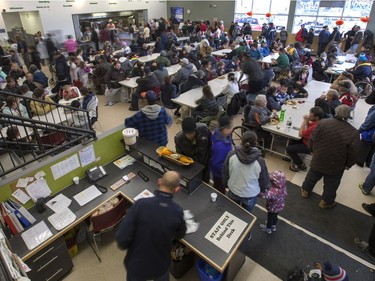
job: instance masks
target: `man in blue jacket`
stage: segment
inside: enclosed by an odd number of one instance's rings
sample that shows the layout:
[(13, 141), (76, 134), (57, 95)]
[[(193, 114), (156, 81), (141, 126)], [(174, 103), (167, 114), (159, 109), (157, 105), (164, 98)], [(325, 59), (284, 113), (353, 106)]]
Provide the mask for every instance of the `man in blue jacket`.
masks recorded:
[(178, 173), (174, 171), (168, 171), (158, 181), (159, 189), (155, 191), (155, 198), (140, 199), (129, 209), (116, 234), (116, 238), (119, 248), (128, 250), (124, 262), (127, 272), (127, 281), (149, 280), (160, 281), (165, 281), (169, 280), (169, 271), (171, 258), (172, 240), (181, 238), (185, 235), (186, 229), (182, 208), (173, 201), (173, 194), (180, 190), (180, 177)]
[(325, 49), (328, 43), (329, 38), (330, 34), (330, 32), (328, 30), (328, 26), (323, 26), (323, 27), (319, 34), (318, 39), (318, 50), (317, 54), (319, 57), (321, 53), (324, 52)]

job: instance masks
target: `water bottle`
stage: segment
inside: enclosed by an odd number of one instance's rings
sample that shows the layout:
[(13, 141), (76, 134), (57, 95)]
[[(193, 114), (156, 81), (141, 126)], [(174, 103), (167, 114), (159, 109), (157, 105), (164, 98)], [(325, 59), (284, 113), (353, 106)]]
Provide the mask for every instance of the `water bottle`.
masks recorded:
[(292, 126), (292, 121), (291, 117), (289, 117), (286, 123), (286, 126), (288, 130), (290, 130)]
[(279, 117), (281, 123), (282, 121), (283, 123), (285, 114), (285, 109), (282, 109), (280, 115), (280, 119)]

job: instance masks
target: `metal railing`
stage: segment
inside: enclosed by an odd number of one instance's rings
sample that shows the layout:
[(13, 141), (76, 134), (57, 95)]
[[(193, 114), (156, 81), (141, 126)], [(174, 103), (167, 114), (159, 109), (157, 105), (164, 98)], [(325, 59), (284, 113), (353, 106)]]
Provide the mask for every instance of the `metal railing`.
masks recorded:
[[(10, 95), (21, 101), (11, 110), (10, 114), (4, 114), (4, 105), (0, 114), (0, 178), (16, 170), (24, 167), (47, 156), (53, 156), (76, 145), (96, 139), (96, 134), (92, 127), (90, 120), (89, 111), (60, 104), (0, 91), (0, 97), (6, 100)], [(40, 115), (33, 115), (31, 109), (36, 107), (38, 105)], [(21, 110), (26, 116), (22, 116)]]

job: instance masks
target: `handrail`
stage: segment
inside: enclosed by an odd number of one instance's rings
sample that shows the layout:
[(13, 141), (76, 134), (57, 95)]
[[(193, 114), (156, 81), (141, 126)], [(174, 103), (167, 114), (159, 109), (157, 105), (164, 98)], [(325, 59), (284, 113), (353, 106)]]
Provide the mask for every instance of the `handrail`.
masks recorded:
[[(0, 99), (5, 97), (12, 96), (19, 99), (23, 99), (26, 104), (36, 102), (47, 105), (53, 105), (57, 108), (43, 115), (37, 115), (30, 118), (14, 115), (3, 114), (0, 110), (0, 178), (20, 168), (22, 168), (49, 155), (53, 155), (61, 152), (84, 141), (86, 142), (98, 139), (89, 121), (90, 117), (88, 111), (70, 106), (48, 102), (48, 101), (27, 97), (21, 95), (0, 91)], [(18, 132), (22, 131), (23, 139), (16, 138), (11, 140), (4, 127), (16, 127)], [(85, 122), (78, 118), (77, 124), (73, 117), (81, 116)], [(31, 116), (30, 108), (26, 106), (29, 116)], [(15, 161), (14, 157), (18, 159), (22, 161)], [(30, 155), (26, 159), (25, 155)], [(20, 156), (16, 153), (23, 154)]]

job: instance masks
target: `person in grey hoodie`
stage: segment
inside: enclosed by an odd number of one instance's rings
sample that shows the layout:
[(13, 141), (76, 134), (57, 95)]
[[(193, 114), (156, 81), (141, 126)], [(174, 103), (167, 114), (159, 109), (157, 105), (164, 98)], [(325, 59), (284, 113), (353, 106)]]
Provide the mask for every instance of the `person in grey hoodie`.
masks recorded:
[(261, 151), (256, 147), (257, 141), (257, 137), (255, 133), (251, 131), (246, 131), (242, 137), (242, 143), (240, 146), (236, 146), (234, 150), (228, 153), (223, 168), (223, 186), (229, 189), (228, 197), (250, 212), (252, 211), (256, 203), (258, 194), (267, 190), (270, 185), (270, 181), (267, 167), (265, 161), (261, 156)]
[(180, 60), (181, 67), (177, 72), (173, 81), (173, 83), (177, 86), (182, 83), (186, 82), (189, 76), (194, 73), (193, 66), (193, 64), (189, 63), (188, 59), (184, 58)]
[(168, 134), (166, 126), (170, 126), (172, 123), (172, 119), (165, 109), (165, 108), (155, 103), (157, 99), (157, 97), (154, 91), (148, 91), (146, 94), (146, 98), (148, 105), (144, 107), (139, 111), (132, 116), (125, 119), (125, 128), (133, 128), (137, 129), (140, 137), (158, 144), (162, 146), (166, 146), (168, 142)]

